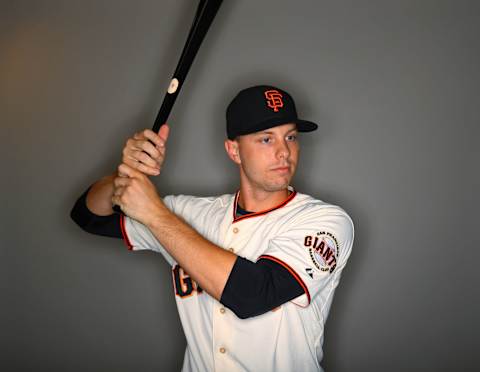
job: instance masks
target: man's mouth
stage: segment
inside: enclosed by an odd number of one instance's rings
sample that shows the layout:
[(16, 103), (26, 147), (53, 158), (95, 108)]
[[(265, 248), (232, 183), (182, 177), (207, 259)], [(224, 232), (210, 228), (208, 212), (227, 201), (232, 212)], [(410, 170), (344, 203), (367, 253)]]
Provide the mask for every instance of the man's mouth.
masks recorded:
[(288, 173), (290, 171), (290, 167), (288, 166), (280, 166), (278, 167), (272, 168), (272, 172), (273, 171), (281, 173)]

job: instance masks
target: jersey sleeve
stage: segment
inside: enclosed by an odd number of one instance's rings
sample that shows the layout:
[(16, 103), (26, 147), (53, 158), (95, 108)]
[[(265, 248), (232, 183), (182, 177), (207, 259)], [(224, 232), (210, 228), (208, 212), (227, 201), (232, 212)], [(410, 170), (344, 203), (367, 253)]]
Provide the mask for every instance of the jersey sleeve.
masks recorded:
[[(150, 250), (159, 253), (161, 253), (168, 263), (172, 266), (175, 264), (175, 260), (171, 256), (159, 242), (150, 230), (144, 225), (136, 220), (122, 214), (121, 216), (120, 223), (123, 238), (129, 250), (137, 251), (144, 250)], [(167, 196), (162, 199), (169, 210), (173, 211), (174, 207), (174, 196)]]
[(315, 296), (322, 292), (322, 295), (330, 296), (337, 285), (340, 278), (341, 271), (345, 266), (352, 248), (354, 233), (353, 223), (349, 216), (341, 208), (334, 206), (313, 206), (299, 213), (288, 222), (288, 227), (276, 237), (270, 240), (267, 250), (256, 260), (271, 260), (285, 267), (303, 288), (305, 293), (291, 301), (296, 304), (303, 307), (307, 306)]

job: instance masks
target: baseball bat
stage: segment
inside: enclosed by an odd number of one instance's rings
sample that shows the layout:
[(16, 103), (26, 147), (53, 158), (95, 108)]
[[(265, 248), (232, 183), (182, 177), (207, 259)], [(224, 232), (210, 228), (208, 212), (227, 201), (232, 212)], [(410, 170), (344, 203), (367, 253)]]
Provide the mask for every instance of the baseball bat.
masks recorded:
[[(200, 0), (185, 44), (168, 88), (152, 128), (153, 132), (158, 132), (161, 126), (165, 124), (167, 120), (185, 80), (196, 55), (204, 39), (211, 24), (212, 23), (223, 0)], [(113, 210), (118, 213), (122, 213), (119, 205), (114, 205)]]
[(153, 132), (158, 132), (161, 126), (167, 122), (168, 118), (189, 71), (194, 59), (209, 28), (212, 23), (223, 0), (201, 0), (197, 8), (196, 14), (188, 35), (186, 42), (169, 86), (165, 95), (163, 101), (152, 128)]

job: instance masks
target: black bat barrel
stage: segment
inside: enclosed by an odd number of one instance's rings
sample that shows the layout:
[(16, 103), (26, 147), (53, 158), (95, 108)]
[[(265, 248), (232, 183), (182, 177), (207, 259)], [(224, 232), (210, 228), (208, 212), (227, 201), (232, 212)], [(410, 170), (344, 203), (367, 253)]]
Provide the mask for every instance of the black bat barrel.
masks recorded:
[(178, 95), (181, 89), (195, 57), (208, 30), (223, 0), (208, 0), (206, 1), (201, 1), (197, 9), (196, 15), (180, 58), (168, 89), (156, 118), (152, 130), (157, 133), (161, 126), (166, 123)]
[[(154, 132), (158, 132), (161, 126), (166, 123), (178, 95), (189, 71), (195, 57), (208, 30), (223, 0), (201, 0), (197, 8), (194, 20), (172, 79), (157, 116), (152, 129)], [(112, 208), (116, 213), (121, 213), (120, 207), (116, 205)]]

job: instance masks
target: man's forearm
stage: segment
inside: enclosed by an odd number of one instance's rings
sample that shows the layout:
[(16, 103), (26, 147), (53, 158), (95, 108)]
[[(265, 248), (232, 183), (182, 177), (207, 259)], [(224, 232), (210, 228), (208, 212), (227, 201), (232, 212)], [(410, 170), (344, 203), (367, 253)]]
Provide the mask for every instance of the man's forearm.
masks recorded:
[(155, 186), (146, 175), (122, 162), (118, 168), (119, 176), (114, 179), (114, 190), (113, 203), (119, 205), (124, 213), (131, 218), (136, 220), (145, 225), (153, 234), (160, 243), (179, 264), (205, 291), (218, 300), (220, 299), (224, 288), (237, 257), (236, 255), (217, 246), (204, 238), (191, 227), (168, 209), (159, 196)]
[(149, 228), (162, 245), (169, 253), (189, 275), (193, 279), (208, 293), (217, 300), (220, 300), (224, 288), (237, 257), (236, 255), (217, 246), (204, 238), (191, 227), (174, 214), (165, 208), (155, 220), (148, 224)]
[(114, 212), (112, 208), (112, 198), (114, 190), (113, 180), (118, 175), (115, 173), (102, 178), (94, 184), (93, 184), (89, 191), (87, 195), (86, 202), (88, 209), (93, 213), (99, 216), (104, 216), (113, 214)]

